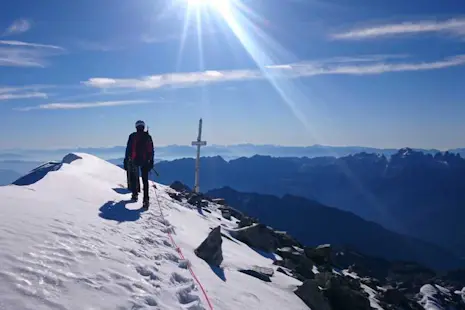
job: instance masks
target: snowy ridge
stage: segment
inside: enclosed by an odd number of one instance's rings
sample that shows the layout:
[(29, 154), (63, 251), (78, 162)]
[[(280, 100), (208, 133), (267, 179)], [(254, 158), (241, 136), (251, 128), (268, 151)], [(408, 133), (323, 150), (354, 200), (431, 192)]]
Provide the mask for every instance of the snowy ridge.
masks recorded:
[[(156, 183), (157, 189), (150, 189), (151, 205), (148, 211), (142, 213), (140, 203), (129, 202), (130, 194), (124, 189), (126, 180), (125, 171), (91, 155), (79, 153), (65, 157), (63, 162), (38, 168), (16, 185), (0, 187), (0, 266), (0, 309), (189, 309), (194, 310), (209, 309), (202, 295), (169, 239), (167, 232), (171, 233), (205, 288), (215, 309), (309, 309), (293, 292), (301, 282), (276, 271), (270, 284), (236, 271), (240, 268), (259, 266), (276, 269), (271, 259), (253, 250), (241, 242), (233, 239), (223, 238), (223, 260), (222, 268), (211, 267), (194, 254), (194, 250), (204, 239), (213, 227), (220, 225), (228, 230), (236, 226), (235, 218), (230, 221), (221, 218), (221, 213), (217, 211), (201, 214), (186, 203), (174, 201), (168, 194), (170, 188)], [(162, 219), (156, 197), (158, 197), (166, 219)]]

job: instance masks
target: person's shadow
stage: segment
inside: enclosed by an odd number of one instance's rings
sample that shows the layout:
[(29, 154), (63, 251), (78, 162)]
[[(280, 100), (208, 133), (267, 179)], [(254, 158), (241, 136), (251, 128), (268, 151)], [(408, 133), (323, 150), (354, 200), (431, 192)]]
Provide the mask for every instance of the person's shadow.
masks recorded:
[(104, 219), (109, 220), (117, 221), (118, 223), (132, 221), (136, 221), (140, 218), (140, 214), (145, 210), (142, 208), (133, 210), (125, 208), (127, 204), (133, 202), (130, 200), (124, 200), (119, 202), (109, 201), (100, 207), (99, 212), (100, 210), (99, 216)]

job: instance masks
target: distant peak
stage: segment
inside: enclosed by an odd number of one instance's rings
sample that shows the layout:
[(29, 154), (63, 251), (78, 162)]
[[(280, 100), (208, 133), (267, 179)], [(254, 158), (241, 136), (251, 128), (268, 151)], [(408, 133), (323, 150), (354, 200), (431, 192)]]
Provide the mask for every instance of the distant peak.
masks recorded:
[(76, 160), (79, 160), (83, 158), (73, 153), (71, 153), (67, 155), (63, 158), (62, 163), (69, 164), (70, 164)]

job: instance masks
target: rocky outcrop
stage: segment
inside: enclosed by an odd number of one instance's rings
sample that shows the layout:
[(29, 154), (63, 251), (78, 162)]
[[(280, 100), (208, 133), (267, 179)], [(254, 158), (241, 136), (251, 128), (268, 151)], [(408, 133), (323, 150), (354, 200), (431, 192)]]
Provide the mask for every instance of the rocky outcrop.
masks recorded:
[(271, 282), (271, 277), (272, 277), (274, 273), (273, 269), (255, 266), (251, 267), (253, 268), (247, 269), (241, 269), (238, 271), (249, 275), (259, 279), (265, 282)]
[(329, 244), (325, 244), (319, 246), (315, 248), (309, 247), (305, 247), (305, 255), (316, 263), (320, 265), (331, 265), (332, 263), (331, 257), (332, 251), (331, 247)]
[(285, 247), (287, 248), (280, 248), (275, 252), (284, 259), (281, 261), (276, 261), (275, 264), (283, 266), (292, 270), (294, 275), (299, 279), (303, 280), (308, 279), (313, 279), (315, 275), (314, 276), (313, 269), (314, 263), (310, 259), (306, 257), (302, 250), (300, 251), (295, 248)]
[(179, 192), (183, 193), (187, 193), (192, 191), (188, 186), (179, 181), (175, 181), (170, 185), (170, 189), (171, 188)]
[[(243, 213), (231, 207), (226, 205), (222, 205), (222, 206), (218, 208), (221, 212), (226, 212), (230, 214), (233, 217), (239, 220), (240, 221), (242, 221), (244, 217), (245, 217)], [(249, 223), (251, 224), (242, 226), (243, 227), (248, 226), (252, 224), (252, 222)], [(215, 202), (214, 199), (212, 199), (212, 202)]]
[(237, 225), (241, 228), (253, 225), (254, 221), (250, 218), (245, 216), (241, 218), (239, 224)]
[(215, 266), (219, 266), (223, 260), (222, 251), (222, 247), (221, 226), (218, 226), (211, 231), (207, 237), (195, 251), (194, 251), (197, 256), (203, 259), (208, 263)]
[(420, 310), (424, 309), (415, 301), (409, 300), (400, 290), (392, 288), (386, 288), (380, 295), (380, 300), (390, 306), (390, 308), (400, 309), (411, 310)]
[(252, 247), (254, 247), (267, 252), (272, 252), (276, 251), (277, 247), (277, 243), (273, 233), (272, 229), (262, 224), (255, 224), (250, 226), (238, 229), (232, 232), (231, 231), (232, 236), (241, 241)]
[(326, 297), (322, 294), (315, 281), (311, 280), (306, 280), (294, 293), (301, 298), (310, 309), (315, 310), (332, 310)]
[(180, 202), (182, 202), (182, 200), (183, 196), (177, 192), (168, 192), (168, 195), (172, 198)]
[(279, 248), (290, 247), (296, 246), (300, 248), (304, 248), (303, 247), (296, 239), (286, 232), (282, 231), (274, 231), (274, 234), (277, 241), (278, 245)]
[(223, 218), (224, 218), (228, 220), (231, 220), (231, 213), (228, 211), (230, 210), (224, 209), (221, 211)]
[(220, 205), (226, 206), (227, 204), (225, 199), (221, 198), (216, 198), (212, 199), (212, 202)]
[[(444, 274), (438, 274), (432, 270), (416, 263), (405, 261), (392, 261), (362, 254), (351, 249), (325, 244), (316, 247), (304, 246), (289, 234), (259, 223), (257, 219), (250, 217), (226, 205), (220, 205), (202, 194), (186, 192), (169, 193), (175, 199), (185, 200), (206, 212), (215, 213), (220, 212), (224, 219), (239, 219), (239, 228), (222, 235), (220, 227), (216, 227), (195, 251), (196, 255), (213, 265), (219, 266), (223, 259), (221, 250), (222, 236), (236, 242), (234, 238), (243, 242), (257, 250), (261, 250), (269, 253), (269, 257), (273, 259), (273, 253), (282, 258), (274, 257), (274, 265), (279, 266), (276, 270), (285, 275), (299, 279), (302, 283), (295, 292), (312, 310), (342, 310), (351, 309), (372, 310), (371, 304), (377, 304), (385, 310), (422, 310), (420, 303), (426, 304), (436, 302), (456, 310), (465, 310), (465, 302), (459, 293), (465, 285), (465, 271), (459, 270)], [(272, 281), (273, 272), (269, 272), (266, 268), (252, 266), (237, 271), (267, 282)], [(429, 286), (425, 287), (425, 283), (433, 283)]]
[(349, 279), (345, 277), (339, 276), (332, 276), (324, 288), (324, 294), (328, 299), (333, 310), (359, 309), (360, 310), (372, 310), (367, 294), (360, 289), (360, 285), (356, 286), (354, 282)]

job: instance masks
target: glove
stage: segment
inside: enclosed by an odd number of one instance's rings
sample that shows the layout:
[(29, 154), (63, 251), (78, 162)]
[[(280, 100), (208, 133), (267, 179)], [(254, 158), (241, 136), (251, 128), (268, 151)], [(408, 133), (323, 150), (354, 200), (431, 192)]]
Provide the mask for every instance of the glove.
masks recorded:
[(149, 170), (153, 169), (154, 165), (153, 160), (149, 160), (147, 164), (147, 166), (148, 170)]

